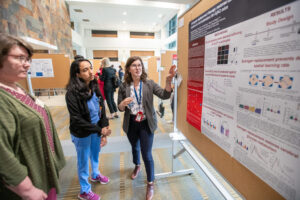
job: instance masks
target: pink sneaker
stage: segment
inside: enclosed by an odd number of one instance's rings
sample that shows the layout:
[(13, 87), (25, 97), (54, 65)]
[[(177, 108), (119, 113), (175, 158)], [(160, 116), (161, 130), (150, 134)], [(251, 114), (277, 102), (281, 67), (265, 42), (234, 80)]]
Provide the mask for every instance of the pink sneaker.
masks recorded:
[(100, 200), (101, 198), (100, 196), (95, 193), (94, 194), (91, 190), (89, 193), (85, 193), (85, 191), (83, 194), (79, 194), (78, 197), (78, 199), (83, 200)]
[(91, 177), (90, 178), (91, 181), (94, 182), (100, 182), (102, 184), (106, 184), (110, 181), (108, 177), (103, 175), (98, 175), (95, 179)]

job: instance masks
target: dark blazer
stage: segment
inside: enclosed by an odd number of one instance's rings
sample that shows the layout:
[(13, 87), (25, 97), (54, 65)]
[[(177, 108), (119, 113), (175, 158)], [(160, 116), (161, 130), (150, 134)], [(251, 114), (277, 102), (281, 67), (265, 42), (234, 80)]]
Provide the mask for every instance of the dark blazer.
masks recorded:
[[(153, 103), (153, 94), (157, 96), (162, 99), (166, 99), (170, 98), (171, 92), (169, 92), (162, 88), (156, 83), (152, 80), (148, 80), (145, 82), (143, 82), (143, 88), (142, 92), (143, 98), (142, 104), (147, 120), (150, 129), (153, 134), (157, 127), (157, 119), (156, 114)], [(130, 97), (130, 85), (125, 82), (124, 82), (120, 85), (118, 93), (118, 106), (125, 98)], [(126, 134), (128, 131), (130, 115), (130, 109), (126, 107), (125, 106), (125, 111), (123, 123), (123, 129)]]
[(104, 90), (112, 90), (116, 89), (114, 87), (114, 79), (116, 75), (116, 70), (111, 66), (112, 67), (107, 67), (103, 68), (102, 72), (102, 76), (101, 79), (104, 83)]
[(90, 134), (97, 133), (101, 136), (101, 131), (103, 127), (109, 126), (109, 122), (106, 116), (104, 102), (103, 98), (99, 90), (98, 92), (94, 91), (99, 99), (99, 105), (101, 110), (101, 114), (100, 119), (97, 124), (92, 124), (91, 121), (90, 114), (87, 103), (87, 100), (81, 97), (74, 91), (68, 91), (65, 96), (68, 110), (69, 110), (70, 116), (70, 124), (69, 128), (71, 133), (72, 134), (76, 137), (82, 138), (85, 137), (89, 136)]

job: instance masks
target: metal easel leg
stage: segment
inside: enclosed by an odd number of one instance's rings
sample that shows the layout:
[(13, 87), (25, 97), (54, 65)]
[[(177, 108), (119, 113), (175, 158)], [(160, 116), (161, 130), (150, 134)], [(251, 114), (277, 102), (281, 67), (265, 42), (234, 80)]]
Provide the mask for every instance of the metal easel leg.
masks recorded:
[(185, 146), (181, 146), (183, 147), (180, 151), (175, 154), (175, 142), (178, 141), (184, 140), (186, 139), (183, 135), (178, 133), (177, 126), (177, 86), (178, 88), (177, 82), (177, 78), (176, 76), (174, 83), (174, 126), (174, 132), (169, 134), (169, 135), (172, 140), (172, 162), (171, 164), (172, 170), (173, 171), (164, 173), (156, 174), (155, 177), (156, 179), (168, 177), (171, 177), (183, 175), (190, 175), (194, 172), (194, 168), (188, 169), (175, 171), (175, 169), (174, 160), (180, 155), (186, 151), (184, 147)]
[(171, 162), (172, 171), (170, 172), (160, 173), (155, 175), (155, 178), (158, 179), (162, 178), (178, 176), (185, 175), (190, 175), (195, 172), (193, 168), (189, 169), (187, 169), (175, 171), (175, 167), (174, 160), (178, 157), (183, 153), (186, 151), (183, 147), (179, 152), (178, 151), (175, 155), (175, 142), (178, 140), (172, 139), (172, 164)]

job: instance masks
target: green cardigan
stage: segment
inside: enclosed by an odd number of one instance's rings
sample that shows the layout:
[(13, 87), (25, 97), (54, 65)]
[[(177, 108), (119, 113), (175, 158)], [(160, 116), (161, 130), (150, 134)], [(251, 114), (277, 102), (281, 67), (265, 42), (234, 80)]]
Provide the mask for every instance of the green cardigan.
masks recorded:
[(59, 191), (59, 186), (58, 182), (59, 178), (59, 171), (65, 166), (65, 160), (60, 142), (50, 113), (47, 107), (45, 106), (49, 119), (50, 126), (52, 131), (55, 153), (52, 152), (48, 141), (43, 119), (41, 115), (33, 109), (26, 105), (4, 90), (5, 89), (0, 88), (0, 183), (0, 199), (19, 199), (21, 198), (6, 188), (4, 184), (16, 186), (27, 176), (30, 178), (34, 186), (48, 193), (51, 188), (55, 187), (58, 193)]

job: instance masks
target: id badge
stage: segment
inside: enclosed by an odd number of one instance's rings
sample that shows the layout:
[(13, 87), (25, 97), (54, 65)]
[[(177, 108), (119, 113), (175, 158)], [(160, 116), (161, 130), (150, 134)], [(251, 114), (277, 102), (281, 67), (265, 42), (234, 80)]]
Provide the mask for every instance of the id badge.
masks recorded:
[(143, 119), (143, 114), (140, 110), (136, 115), (135, 121), (137, 122), (141, 122)]

